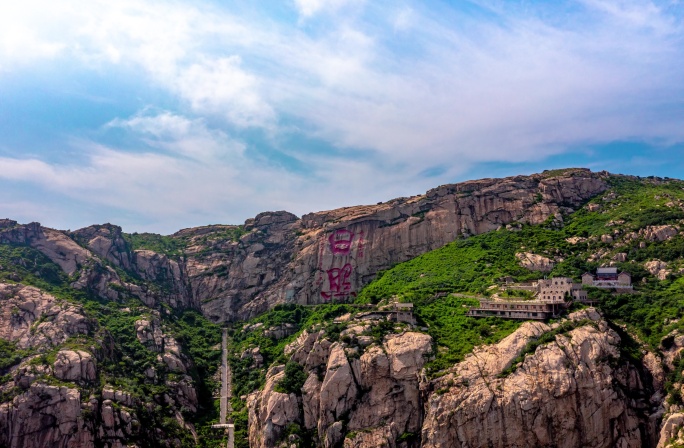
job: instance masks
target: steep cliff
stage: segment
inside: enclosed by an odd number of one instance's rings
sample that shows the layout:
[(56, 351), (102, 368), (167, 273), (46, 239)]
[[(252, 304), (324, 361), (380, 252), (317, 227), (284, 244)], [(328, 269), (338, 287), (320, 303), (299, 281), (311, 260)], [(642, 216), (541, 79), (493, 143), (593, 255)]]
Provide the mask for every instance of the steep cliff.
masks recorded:
[(658, 401), (650, 372), (640, 363), (635, 363), (620, 353), (621, 337), (591, 309), (570, 316), (577, 324), (556, 335), (551, 343), (540, 346), (526, 357), (513, 372), (504, 372), (533, 336), (537, 337), (553, 328), (543, 324), (528, 323), (495, 346), (478, 350), (453, 368), (451, 372), (433, 383), (438, 393), (431, 394), (426, 405), (427, 411), (422, 431), (424, 447), (463, 447), (472, 446), (517, 447), (529, 446), (546, 447), (634, 447), (653, 446), (657, 443), (659, 411)]
[[(527, 323), (495, 345), (479, 347), (444, 375), (430, 382), (421, 370), (431, 355), (433, 344), (431, 336), (406, 328), (388, 328), (382, 337), (369, 337), (371, 328), (378, 323), (365, 319), (348, 321), (337, 341), (331, 341), (330, 330), (305, 331), (285, 349), (289, 362), (302, 367), (306, 380), (293, 390), (284, 390), (285, 365), (272, 366), (267, 373), (265, 388), (248, 396), (250, 446), (397, 447), (655, 447), (659, 439), (659, 423), (663, 413), (662, 368), (648, 360), (635, 358), (621, 349), (627, 343), (592, 307), (570, 315), (568, 319), (551, 325), (539, 322)], [(666, 432), (679, 421), (675, 414)]]
[[(67, 232), (6, 220), (0, 220), (0, 446), (194, 446), (219, 446), (224, 436), (209, 427), (217, 418), (214, 399), (220, 330), (196, 311), (216, 321), (253, 320), (230, 325), (237, 446), (355, 447), (480, 446), (615, 446), (674, 447), (684, 439), (684, 322), (680, 321), (684, 290), (684, 183), (669, 180), (627, 178), (579, 169), (471, 182), (437, 188), (424, 195), (377, 204), (309, 214), (299, 218), (286, 212), (266, 212), (240, 226), (216, 225), (183, 230), (171, 236), (126, 233), (110, 223)], [(497, 282), (538, 279), (546, 275), (578, 276), (610, 262), (633, 276), (635, 294), (589, 291), (603, 313), (586, 310), (559, 323), (517, 323), (493, 318), (478, 320), (464, 315), (477, 297), (505, 292)], [(365, 304), (398, 299), (413, 302), (417, 326), (389, 323), (386, 311)], [(333, 304), (356, 299), (357, 305)]]
[(419, 196), (401, 198), (371, 206), (359, 206), (308, 214), (299, 219), (288, 212), (267, 212), (246, 221), (245, 226), (211, 226), (183, 230), (170, 237), (177, 250), (162, 253), (135, 247), (119, 227), (111, 225), (93, 226), (68, 234), (35, 224), (23, 225), (7, 220), (0, 226), (0, 242), (28, 245), (41, 251), (69, 275), (77, 276), (74, 286), (111, 300), (127, 295), (137, 297), (150, 306), (163, 302), (175, 307), (194, 307), (216, 322), (250, 318), (280, 303), (313, 304), (353, 300), (360, 289), (380, 271), (462, 237), (486, 232), (515, 222), (538, 224), (550, 217), (572, 212), (590, 198), (605, 190), (607, 174), (575, 169), (555, 173), (473, 181), (439, 187)]
[[(188, 374), (194, 367), (174, 337), (164, 332), (159, 318), (151, 311), (144, 312), (144, 318), (136, 320), (132, 333), (134, 340), (112, 337), (123, 335), (114, 328), (103, 328), (104, 319), (93, 319), (83, 307), (30, 286), (0, 283), (0, 337), (3, 342), (0, 391), (0, 445), (13, 448), (50, 447), (121, 447), (136, 439), (145, 445), (174, 446), (186, 444), (194, 429), (185, 420), (181, 410), (187, 415), (197, 412), (198, 402), (197, 382)], [(144, 372), (136, 371), (141, 357), (148, 367)], [(134, 320), (136, 315), (132, 313), (122, 322)], [(187, 429), (187, 434), (178, 433), (179, 428)], [(144, 378), (136, 385), (137, 376)]]
[(305, 332), (285, 349), (291, 361), (303, 367), (305, 381), (299, 390), (290, 391), (279, 389), (279, 384), (285, 379), (285, 366), (273, 366), (268, 372), (264, 389), (250, 395), (246, 400), (249, 411), (249, 439), (251, 447), (287, 446), (291, 443), (337, 447), (396, 446), (395, 440), (419, 434), (423, 411), (420, 396), (420, 371), (432, 349), (432, 340), (428, 335), (398, 328), (379, 340), (369, 337), (371, 320), (351, 325), (340, 334), (341, 340), (332, 342), (324, 330)]

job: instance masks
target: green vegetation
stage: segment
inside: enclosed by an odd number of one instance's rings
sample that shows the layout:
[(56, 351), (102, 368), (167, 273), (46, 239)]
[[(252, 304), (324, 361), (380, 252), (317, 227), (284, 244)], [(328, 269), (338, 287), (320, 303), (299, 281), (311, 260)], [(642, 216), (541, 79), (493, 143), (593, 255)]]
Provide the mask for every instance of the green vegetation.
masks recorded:
[[(598, 237), (617, 229), (621, 232), (637, 231), (645, 226), (678, 223), (684, 216), (684, 210), (666, 205), (673, 201), (684, 200), (684, 182), (649, 180), (621, 177), (611, 178), (612, 190), (590, 202), (598, 204), (599, 210), (592, 212), (585, 208), (564, 217), (565, 224), (557, 230), (549, 222), (536, 226), (524, 225), (518, 230), (500, 230), (454, 242), (383, 272), (359, 294), (359, 303), (377, 303), (395, 296), (401, 301), (413, 302), (420, 324), (427, 326), (436, 343), (436, 359), (426, 365), (433, 374), (460, 360), (476, 345), (495, 342), (514, 331), (520, 323), (495, 318), (477, 319), (465, 317), (466, 308), (477, 304), (477, 299), (498, 290), (489, 289), (499, 278), (510, 276), (521, 282), (539, 279), (543, 274), (522, 268), (515, 257), (517, 252), (530, 252), (559, 260), (548, 276), (567, 276), (579, 279), (582, 273), (595, 270), (602, 262), (587, 262), (590, 254), (603, 250), (610, 254), (623, 250), (631, 261), (617, 264), (620, 270), (629, 271), (635, 283), (647, 278), (648, 283), (640, 288), (642, 294), (616, 295), (604, 290), (593, 289), (588, 295), (599, 301), (607, 316), (629, 325), (655, 349), (661, 338), (680, 324), (672, 323), (684, 312), (684, 278), (674, 278), (658, 282), (643, 268), (643, 261), (658, 258), (665, 261), (681, 260), (684, 255), (684, 238), (681, 234), (665, 242), (649, 242), (643, 249), (638, 238), (620, 248), (601, 242)], [(501, 297), (518, 298), (526, 295), (525, 291), (506, 291)], [(574, 237), (585, 238), (573, 244), (567, 240)]]
[[(27, 357), (31, 351), (18, 349), (16, 342), (11, 342), (0, 338), (0, 375), (4, 375), (7, 369), (19, 363), (23, 359)], [(6, 381), (0, 381), (0, 384), (4, 383)]]
[(478, 345), (495, 343), (507, 336), (520, 326), (520, 321), (502, 319), (493, 317), (481, 318), (466, 317), (465, 313), (470, 306), (475, 306), (479, 303), (473, 299), (461, 297), (448, 296), (440, 299), (422, 301), (420, 305), (416, 307), (416, 315), (420, 322), (428, 326), (428, 332), (434, 339), (436, 348), (435, 359), (426, 364), (426, 370), (429, 374), (434, 375), (460, 361)]
[(280, 382), (276, 385), (275, 390), (282, 393), (292, 393), (301, 394), (301, 389), (307, 378), (307, 376), (303, 368), (299, 363), (292, 361), (288, 361), (285, 366), (284, 376)]
[(42, 289), (53, 289), (57, 286), (67, 285), (68, 277), (56, 264), (39, 251), (30, 247), (10, 244), (0, 244), (0, 281), (10, 283), (21, 283), (38, 287)]
[[(657, 349), (661, 345), (661, 341), (667, 334), (676, 329), (684, 333), (684, 322), (679, 321), (684, 314), (684, 277), (680, 277), (673, 280), (668, 279), (660, 282), (650, 282), (641, 286), (639, 294), (619, 294), (606, 296), (601, 303), (601, 308), (611, 320), (627, 324), (637, 335), (653, 349)], [(666, 339), (662, 344), (668, 344)]]
[[(684, 279), (677, 269), (684, 266), (684, 232), (664, 242), (646, 241), (638, 233), (627, 241), (623, 235), (656, 225), (681, 225), (684, 218), (684, 182), (614, 177), (609, 179), (611, 190), (588, 202), (593, 205), (558, 219), (550, 219), (539, 225), (522, 225), (456, 241), (378, 274), (374, 281), (358, 293), (359, 304), (380, 304), (392, 299), (413, 303), (418, 324), (434, 338), (434, 358), (426, 364), (427, 372), (434, 377), (464, 358), (477, 345), (495, 343), (518, 328), (521, 322), (496, 318), (469, 318), (465, 312), (480, 299), (496, 293), (503, 298), (530, 299), (530, 292), (490, 288), (502, 277), (510, 276), (519, 282), (538, 280), (545, 275), (578, 277), (624, 252), (628, 261), (616, 263), (619, 269), (629, 272), (638, 288), (634, 294), (619, 294), (590, 287), (588, 293), (612, 322), (610, 326), (622, 336), (621, 359), (638, 362), (643, 347), (628, 335), (633, 333), (653, 350), (666, 349), (674, 343), (668, 336), (674, 329), (684, 334)], [(172, 409), (163, 398), (181, 377), (158, 359), (160, 347), (146, 346), (137, 339), (135, 322), (143, 319), (159, 321), (165, 333), (174, 336), (191, 362), (188, 372), (198, 393), (200, 405), (197, 414), (182, 409), (182, 415), (196, 426), (202, 447), (218, 447), (226, 440), (222, 432), (209, 429), (218, 417), (217, 401), (212, 396), (218, 385), (214, 376), (220, 362), (221, 329), (196, 311), (172, 311), (166, 306), (153, 310), (121, 292), (119, 302), (101, 300), (69, 287), (73, 280), (40, 252), (27, 246), (1, 244), (0, 249), (0, 282), (31, 284), (82, 308), (92, 324), (89, 334), (71, 338), (62, 345), (31, 351), (17, 349), (16, 344), (0, 339), (0, 382), (9, 382), (8, 369), (29, 356), (36, 355), (30, 363), (51, 365), (59, 348), (70, 347), (87, 350), (97, 356), (99, 375), (95, 385), (81, 386), (84, 396), (97, 395), (105, 384), (128, 391), (151, 406), (135, 409), (143, 428), (151, 429), (134, 442), (142, 446), (158, 446), (151, 428), (158, 428), (189, 446), (193, 444), (188, 432), (178, 426)], [(273, 364), (285, 364), (285, 375), (275, 388), (286, 393), (299, 393), (307, 375), (301, 366), (285, 357), (283, 349), (306, 329), (324, 330), (328, 339), (350, 344), (353, 338), (341, 335), (348, 324), (334, 322), (336, 317), (359, 310), (352, 305), (332, 304), (313, 307), (282, 305), (245, 323), (235, 323), (230, 329), (229, 361), (233, 372), (233, 421), (237, 424), (236, 445), (246, 447), (247, 411), (240, 397), (263, 387), (266, 369)], [(179, 258), (189, 244), (217, 245), (225, 241), (236, 241), (247, 232), (242, 226), (218, 226), (207, 234), (177, 237), (145, 233), (124, 235), (132, 249), (146, 249)], [(504, 375), (514, 372), (526, 355), (580, 324), (568, 322), (528, 344)], [(528, 251), (554, 260), (554, 269), (547, 274), (522, 268), (515, 254)], [(683, 401), (673, 384), (683, 381), (684, 359), (668, 374), (667, 388), (674, 403)], [(655, 259), (668, 262), (672, 272), (665, 280), (658, 280), (644, 268), (644, 262)], [(398, 326), (383, 321), (366, 332), (378, 343)], [(305, 445), (315, 437), (294, 424), (285, 433), (299, 436)], [(249, 352), (257, 347), (264, 364), (257, 368)], [(126, 281), (141, 282), (134, 273), (116, 270)], [(600, 237), (615, 232), (620, 243), (602, 242)], [(397, 442), (412, 442), (417, 436), (408, 432), (398, 437)], [(165, 292), (164, 278), (148, 284)], [(212, 275), (227, 275), (228, 269), (220, 266)], [(286, 332), (285, 337), (274, 338), (274, 329)], [(2, 397), (6, 399), (19, 391), (9, 390)], [(422, 220), (426, 212), (419, 212), (412, 216)], [(543, 195), (536, 195), (534, 202), (543, 202)], [(557, 174), (554, 170), (543, 173), (547, 177)]]
[[(284, 364), (288, 361), (284, 354), (284, 349), (286, 345), (294, 340), (302, 331), (315, 325), (325, 323), (326, 332), (333, 335), (332, 339), (336, 339), (334, 333), (339, 337), (339, 327), (332, 322), (335, 318), (351, 311), (352, 307), (342, 304), (321, 305), (316, 307), (306, 307), (288, 304), (280, 305), (245, 324), (244, 327), (250, 327), (250, 331), (245, 331), (241, 325), (235, 325), (229, 332), (231, 339), (229, 361), (233, 375), (234, 395), (239, 396), (248, 394), (262, 386), (265, 380), (265, 369), (258, 369), (252, 368), (252, 361), (250, 357), (241, 358), (241, 354), (250, 347), (258, 347), (266, 368), (274, 363)], [(266, 329), (291, 324), (291, 335), (281, 339), (276, 339), (265, 334)]]
[[(158, 360), (158, 347), (144, 347), (136, 337), (135, 322), (141, 319), (152, 319), (152, 310), (136, 300), (126, 299), (121, 302), (109, 302), (91, 296), (85, 291), (76, 290), (70, 287), (72, 280), (62, 272), (60, 268), (38, 251), (26, 246), (2, 244), (0, 248), (0, 281), (11, 283), (16, 282), (37, 287), (62, 300), (73, 303), (81, 308), (92, 324), (91, 331), (86, 335), (76, 335), (56, 347), (47, 346), (32, 350), (19, 350), (14, 343), (0, 339), (0, 377), (3, 383), (11, 379), (4, 371), (32, 354), (39, 355), (31, 360), (31, 365), (50, 365), (54, 363), (56, 354), (60, 349), (66, 348), (87, 350), (98, 357), (98, 380), (93, 385), (85, 386), (62, 382), (46, 375), (40, 380), (52, 384), (79, 388), (84, 396), (99, 394), (105, 384), (122, 389), (141, 399), (143, 403), (155, 403), (153, 410), (143, 406), (136, 409), (143, 430), (138, 442), (146, 446), (158, 446), (151, 428), (161, 428), (167, 436), (177, 438), (189, 446), (193, 444), (191, 434), (179, 427), (171, 408), (161, 398), (171, 391), (167, 383), (172, 384), (177, 375), (169, 371), (165, 364)], [(207, 433), (207, 441), (203, 446), (220, 446), (220, 441), (207, 429), (218, 417), (211, 391), (217, 386), (211, 377), (220, 364), (220, 351), (213, 347), (220, 344), (220, 328), (195, 311), (170, 313), (162, 307), (159, 312), (164, 333), (173, 335), (193, 362), (189, 373), (198, 392), (199, 408), (197, 413), (184, 416), (196, 424), (200, 433)], [(157, 373), (153, 380), (145, 376), (145, 371), (150, 367)], [(34, 328), (46, 318), (42, 317), (35, 323)], [(13, 395), (3, 394), (8, 400)]]
[(182, 252), (186, 247), (186, 242), (184, 239), (150, 233), (133, 233), (129, 234), (122, 234), (129, 244), (132, 250), (138, 250), (142, 249), (149, 250), (162, 254), (172, 256), (177, 256), (182, 254)]
[(217, 242), (226, 241), (238, 241), (244, 234), (248, 233), (242, 225), (236, 226), (215, 226), (215, 228), (204, 234), (196, 236), (168, 236), (150, 233), (139, 233), (123, 234), (125, 239), (133, 250), (145, 249), (169, 256), (174, 257), (181, 256), (190, 243), (194, 244), (209, 245)]
[(556, 340), (556, 336), (566, 334), (572, 330), (579, 327), (591, 324), (591, 321), (586, 320), (578, 321), (573, 321), (567, 320), (554, 329), (543, 334), (527, 343), (518, 356), (512, 361), (510, 366), (500, 373), (498, 377), (506, 377), (515, 371), (523, 362), (526, 356), (526, 355), (534, 353), (538, 347), (552, 342)]

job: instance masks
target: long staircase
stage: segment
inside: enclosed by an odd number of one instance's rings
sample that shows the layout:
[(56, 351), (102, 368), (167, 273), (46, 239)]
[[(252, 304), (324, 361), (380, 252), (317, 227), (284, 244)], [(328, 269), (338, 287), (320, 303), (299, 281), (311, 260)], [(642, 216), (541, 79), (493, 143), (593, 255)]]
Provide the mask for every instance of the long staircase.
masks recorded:
[(224, 327), (222, 338), (222, 355), (221, 378), (220, 413), (219, 423), (211, 426), (214, 428), (225, 429), (228, 436), (227, 448), (234, 448), (234, 423), (227, 423), (227, 415), (233, 411), (230, 403), (232, 387), (232, 374), (227, 361), (227, 350), (228, 340), (227, 329)]

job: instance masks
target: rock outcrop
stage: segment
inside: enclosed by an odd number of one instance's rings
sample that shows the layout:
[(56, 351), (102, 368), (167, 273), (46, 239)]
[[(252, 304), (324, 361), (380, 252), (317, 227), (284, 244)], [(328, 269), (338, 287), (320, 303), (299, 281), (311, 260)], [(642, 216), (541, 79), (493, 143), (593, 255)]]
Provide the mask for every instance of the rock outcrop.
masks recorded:
[(22, 394), (17, 396), (13, 401), (0, 404), (0, 445), (10, 448), (75, 447), (90, 447), (95, 446), (95, 440), (93, 428), (88, 426), (82, 415), (81, 400), (80, 392), (76, 388), (61, 387), (44, 384), (34, 383)]
[[(249, 318), (279, 303), (315, 304), (350, 299), (381, 270), (442, 246), (462, 236), (478, 234), (514, 223), (541, 223), (551, 216), (562, 223), (562, 214), (580, 207), (585, 201), (607, 189), (604, 175), (577, 168), (552, 177), (542, 174), (496, 179), (485, 179), (438, 187), (423, 195), (397, 199), (377, 205), (350, 207), (304, 215), (301, 219), (288, 212), (266, 212), (246, 221), (244, 226), (210, 226), (183, 230), (172, 236), (184, 248), (181, 255), (165, 255), (146, 250), (133, 250), (118, 226), (108, 224), (87, 227), (68, 234), (43, 227), (36, 223), (21, 225), (9, 220), (0, 227), (0, 242), (27, 245), (41, 251), (70, 275), (80, 275), (74, 287), (90, 291), (108, 300), (116, 300), (124, 295), (136, 297), (151, 306), (163, 302), (175, 307), (196, 307), (215, 322)], [(114, 267), (130, 272), (135, 281), (123, 280)]]
[(546, 257), (528, 252), (518, 253), (517, 252), (516, 256), (521, 266), (525, 268), (533, 271), (550, 272), (553, 268), (555, 264), (552, 260)]
[(654, 276), (660, 280), (665, 280), (672, 271), (667, 269), (668, 267), (667, 263), (659, 260), (652, 260), (644, 263), (644, 268)]
[(14, 244), (27, 245), (40, 251), (56, 264), (70, 276), (78, 271), (85, 262), (92, 258), (92, 254), (67, 236), (64, 232), (44, 227), (35, 222), (25, 225), (18, 225), (15, 221), (5, 220), (5, 225), (0, 226), (0, 244)]
[(54, 376), (61, 380), (76, 382), (93, 382), (96, 378), (96, 361), (90, 353), (80, 350), (74, 350), (62, 349), (57, 353), (54, 365)]
[[(265, 389), (249, 396), (250, 447), (272, 447), (283, 441), (284, 429), (294, 422), (309, 431), (315, 431), (323, 447), (348, 446), (395, 446), (395, 440), (404, 433), (420, 433), (422, 410), (420, 387), (420, 372), (432, 347), (432, 339), (427, 335), (410, 331), (399, 334), (389, 334), (381, 344), (372, 344), (364, 350), (357, 345), (356, 333), (347, 332), (351, 344), (329, 341), (323, 332), (305, 333), (288, 348), (292, 360), (302, 365), (308, 376), (300, 394), (284, 394), (275, 391), (275, 386), (284, 374), (282, 366), (269, 369)], [(344, 439), (351, 433), (357, 437)]]
[[(9, 220), (0, 231), (0, 242), (26, 244), (41, 251), (70, 275), (84, 268), (75, 287), (94, 291), (103, 298), (115, 300), (123, 290), (150, 305), (162, 300), (176, 307), (201, 307), (205, 314), (216, 320), (229, 320), (251, 316), (275, 304), (284, 302), (317, 303), (350, 298), (380, 270), (446, 244), (462, 235), (478, 234), (515, 221), (538, 223), (568, 207), (575, 207), (607, 188), (600, 176), (580, 169), (558, 177), (546, 178), (542, 175), (501, 179), (487, 179), (440, 187), (420, 196), (398, 199), (374, 206), (352, 207), (306, 215), (301, 220), (286, 212), (263, 213), (245, 223), (245, 234), (236, 241), (211, 237), (230, 230), (230, 226), (211, 226), (181, 231), (174, 237), (186, 239), (189, 243), (183, 260), (174, 260), (164, 255), (144, 250), (133, 251), (126, 242), (120, 228), (109, 224), (81, 229), (72, 233), (73, 240), (65, 233), (42, 227), (36, 223), (21, 226)], [(114, 269), (97, 262), (98, 257), (143, 279), (141, 284), (124, 283)], [(166, 285), (163, 294), (147, 287), (143, 281)]]
[(647, 241), (656, 241), (661, 242), (666, 241), (678, 234), (678, 230), (674, 226), (668, 225), (663, 225), (661, 226), (650, 226), (640, 230), (639, 235), (644, 237)]
[[(160, 376), (151, 366), (146, 373), (148, 381), (165, 386), (166, 393), (155, 396), (151, 402), (143, 403), (128, 392), (100, 385), (103, 378), (98, 367), (101, 363), (114, 364), (111, 342), (105, 329), (96, 344), (97, 323), (88, 317), (81, 306), (56, 297), (32, 286), (0, 283), (0, 340), (9, 347), (16, 347), (16, 360), (2, 366), (0, 388), (0, 445), (13, 448), (78, 447), (102, 446), (108, 448), (121, 448), (133, 439), (146, 440), (166, 439), (160, 445), (178, 446), (176, 438), (155, 427), (147, 428), (141, 425), (139, 415), (153, 416), (156, 406), (162, 405), (171, 412), (175, 412), (177, 421), (192, 431), (192, 427), (184, 422), (180, 409), (193, 414), (198, 409), (198, 396), (194, 381), (187, 373), (194, 366), (183, 353), (177, 341), (165, 332), (154, 311), (150, 310), (151, 318), (136, 322), (138, 340), (158, 355), (158, 363), (173, 376)], [(3, 363), (7, 360), (3, 349)]]
[(19, 348), (24, 349), (35, 347), (50, 347), (58, 345), (65, 341), (68, 337), (80, 334), (86, 334), (92, 327), (92, 323), (78, 306), (58, 299), (53, 296), (34, 287), (17, 284), (10, 284), (0, 283), (0, 335), (0, 339), (16, 342)]
[(563, 334), (557, 334), (554, 342), (538, 347), (513, 372), (503, 372), (524, 341), (543, 328), (542, 324), (525, 324), (521, 329), (498, 344), (474, 354), (456, 366), (450, 374), (438, 380), (434, 386), (441, 392), (430, 395), (422, 432), (424, 447), (465, 447), (480, 446), (503, 447), (519, 446), (552, 447), (631, 447), (656, 446), (659, 414), (651, 409), (650, 398), (655, 393), (650, 376), (645, 368), (631, 364), (620, 356), (620, 337), (594, 312), (589, 311), (572, 317), (579, 322), (577, 327)]
[[(284, 377), (284, 365), (269, 369), (265, 388), (248, 397), (250, 447), (297, 446), (298, 436), (286, 437), (286, 429), (294, 425), (308, 431), (322, 447), (481, 447), (655, 447), (661, 439), (679, 436), (682, 415), (674, 409), (661, 429), (664, 375), (660, 359), (648, 352), (639, 363), (621, 353), (622, 339), (592, 307), (575, 313), (561, 323), (526, 322), (516, 331), (495, 345), (479, 347), (439, 378), (428, 382), (421, 370), (432, 349), (432, 339), (427, 335), (412, 331), (386, 335), (382, 342), (361, 347), (358, 340), (367, 334), (369, 326), (353, 322), (341, 333), (345, 342), (330, 342), (323, 331), (304, 332), (285, 349), (289, 358), (303, 367), (307, 377), (299, 393), (279, 393), (277, 385)], [(529, 344), (546, 334), (547, 343)], [(672, 342), (672, 353), (682, 350)]]

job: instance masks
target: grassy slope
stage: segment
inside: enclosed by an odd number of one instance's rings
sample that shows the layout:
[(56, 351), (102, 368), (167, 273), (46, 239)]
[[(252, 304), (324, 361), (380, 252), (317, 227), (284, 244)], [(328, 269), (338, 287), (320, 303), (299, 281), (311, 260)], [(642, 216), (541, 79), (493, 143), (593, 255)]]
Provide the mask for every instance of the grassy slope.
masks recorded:
[[(539, 226), (525, 226), (519, 231), (501, 230), (454, 242), (383, 272), (359, 294), (359, 302), (375, 302), (394, 296), (403, 301), (414, 303), (417, 314), (440, 348), (435, 361), (429, 366), (434, 372), (459, 360), (476, 345), (500, 339), (517, 328), (517, 323), (494, 318), (474, 319), (465, 316), (466, 306), (475, 303), (472, 299), (451, 296), (439, 297), (439, 292), (481, 294), (500, 277), (511, 276), (521, 281), (539, 278), (542, 274), (528, 271), (520, 267), (515, 257), (516, 252), (527, 251), (561, 260), (549, 275), (564, 275), (579, 279), (582, 273), (594, 270), (602, 262), (588, 262), (589, 255), (604, 250), (608, 259), (616, 252), (625, 252), (632, 261), (617, 264), (621, 269), (630, 272), (637, 283), (646, 278), (647, 284), (640, 286), (641, 295), (606, 295), (601, 305), (608, 316), (627, 324), (654, 348), (658, 346), (660, 339), (671, 330), (679, 327), (680, 323), (666, 324), (667, 320), (681, 317), (684, 304), (684, 278), (673, 278), (658, 283), (643, 267), (643, 261), (655, 258), (679, 264), (684, 256), (684, 238), (681, 234), (666, 242), (648, 242), (646, 248), (640, 249), (638, 239), (620, 248), (611, 243), (602, 243), (599, 237), (618, 228), (624, 233), (654, 225), (677, 224), (684, 218), (684, 210), (677, 207), (666, 207), (667, 203), (684, 199), (684, 181), (663, 182), (618, 178), (612, 179), (612, 190), (617, 196), (613, 199), (607, 194), (591, 201), (600, 205), (599, 211), (591, 212), (586, 208), (566, 217), (563, 228), (554, 228), (550, 222)], [(572, 236), (588, 239), (575, 245), (565, 241)], [(605, 226), (616, 221), (625, 221), (620, 224)], [(596, 295), (602, 295), (602, 291), (591, 291)]]

